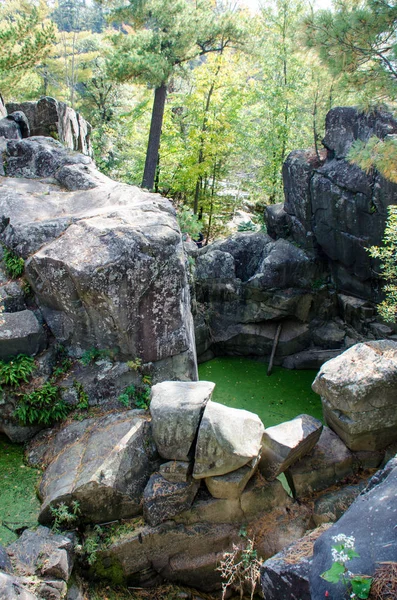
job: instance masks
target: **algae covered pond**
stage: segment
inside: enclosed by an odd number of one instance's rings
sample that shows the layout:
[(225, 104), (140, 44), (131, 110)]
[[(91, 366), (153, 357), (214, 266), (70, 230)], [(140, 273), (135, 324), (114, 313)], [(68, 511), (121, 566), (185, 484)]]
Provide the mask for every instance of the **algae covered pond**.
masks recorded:
[(217, 402), (235, 408), (245, 409), (258, 414), (265, 426), (269, 427), (291, 419), (300, 414), (305, 413), (322, 420), (322, 411), (320, 397), (312, 391), (311, 385), (317, 373), (315, 370), (290, 370), (275, 366), (271, 375), (267, 376), (267, 364), (252, 359), (237, 357), (220, 357), (199, 365), (199, 376), (200, 380), (214, 381), (216, 385), (212, 399)]
[(25, 466), (23, 462), (23, 446), (10, 443), (5, 436), (0, 435), (0, 545), (6, 545), (17, 539), (18, 535), (11, 531), (21, 527), (37, 525), (37, 518), (40, 504), (35, 493), (35, 488), (40, 476), (40, 471)]

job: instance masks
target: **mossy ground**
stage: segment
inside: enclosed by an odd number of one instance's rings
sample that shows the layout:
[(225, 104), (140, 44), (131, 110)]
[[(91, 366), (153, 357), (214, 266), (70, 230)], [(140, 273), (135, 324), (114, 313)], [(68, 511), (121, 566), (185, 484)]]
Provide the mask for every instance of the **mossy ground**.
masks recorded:
[(37, 518), (40, 504), (36, 496), (35, 489), (40, 475), (40, 471), (25, 466), (23, 460), (23, 446), (10, 443), (5, 437), (0, 435), (0, 545), (6, 545), (17, 539), (18, 535), (10, 531), (26, 526), (32, 527), (37, 524)]
[(213, 400), (222, 404), (235, 408), (245, 409), (258, 414), (265, 426), (269, 427), (291, 419), (302, 413), (309, 414), (322, 420), (322, 411), (320, 397), (312, 391), (311, 385), (317, 373), (315, 370), (290, 370), (279, 367), (274, 367), (272, 374), (267, 376), (267, 364), (247, 358), (235, 357), (220, 357), (199, 365), (199, 379), (216, 382)]

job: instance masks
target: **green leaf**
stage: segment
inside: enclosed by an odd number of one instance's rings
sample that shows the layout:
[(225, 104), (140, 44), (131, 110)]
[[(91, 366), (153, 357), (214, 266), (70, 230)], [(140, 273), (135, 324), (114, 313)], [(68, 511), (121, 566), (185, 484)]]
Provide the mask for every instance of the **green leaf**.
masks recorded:
[(373, 578), (361, 576), (356, 576), (351, 579), (352, 589), (353, 593), (355, 593), (357, 597), (363, 600), (367, 599), (369, 597), (371, 585), (373, 580)]
[(321, 575), (322, 578), (331, 583), (335, 583), (335, 584), (339, 582), (341, 577), (344, 573), (345, 571), (345, 567), (341, 563), (335, 562), (330, 569), (326, 571), (322, 574)]

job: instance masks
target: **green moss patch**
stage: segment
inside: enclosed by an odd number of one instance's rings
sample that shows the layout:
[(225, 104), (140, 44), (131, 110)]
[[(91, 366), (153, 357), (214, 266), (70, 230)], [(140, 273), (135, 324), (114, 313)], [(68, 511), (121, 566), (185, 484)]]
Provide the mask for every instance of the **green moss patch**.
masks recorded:
[(0, 436), (0, 544), (6, 545), (16, 540), (18, 536), (14, 531), (24, 526), (31, 527), (37, 525), (37, 520), (40, 504), (36, 496), (35, 489), (40, 476), (40, 471), (25, 466), (23, 459), (23, 446), (10, 443), (4, 436)]
[(266, 428), (291, 419), (302, 413), (309, 414), (322, 420), (322, 410), (320, 397), (312, 391), (311, 385), (317, 373), (315, 370), (290, 370), (279, 367), (274, 367), (272, 374), (267, 376), (267, 364), (250, 359), (238, 357), (221, 357), (199, 365), (199, 379), (216, 382), (213, 400), (230, 407), (244, 409), (258, 414)]

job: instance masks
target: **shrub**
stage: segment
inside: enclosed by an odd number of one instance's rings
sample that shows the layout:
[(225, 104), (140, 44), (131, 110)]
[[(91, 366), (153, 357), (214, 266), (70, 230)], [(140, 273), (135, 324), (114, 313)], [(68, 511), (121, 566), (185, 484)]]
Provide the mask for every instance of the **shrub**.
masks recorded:
[(20, 397), (14, 414), (23, 425), (30, 424), (42, 424), (47, 425), (55, 421), (61, 420), (65, 418), (69, 412), (70, 408), (60, 397), (60, 387), (53, 385), (50, 381), (43, 385), (43, 386), (28, 394), (25, 394)]
[(24, 270), (24, 262), (23, 258), (19, 257), (12, 251), (4, 247), (3, 252), (3, 258), (6, 270), (8, 274), (11, 278), (15, 279), (19, 277), (23, 274)]
[(78, 501), (72, 501), (69, 507), (65, 502), (61, 502), (58, 506), (51, 506), (50, 509), (51, 515), (54, 519), (53, 527), (52, 528), (54, 532), (58, 533), (62, 530), (69, 529), (77, 522), (80, 515), (80, 505)]
[(136, 408), (147, 410), (149, 406), (150, 402), (150, 395), (151, 387), (145, 382), (143, 386), (138, 387), (131, 385), (125, 388), (122, 394), (119, 395), (118, 400), (126, 407), (130, 407), (133, 402)]
[(22, 382), (28, 383), (30, 376), (35, 368), (34, 359), (31, 357), (20, 353), (18, 356), (14, 357), (7, 361), (0, 361), (0, 387), (3, 385), (9, 385), (14, 387), (18, 386)]

